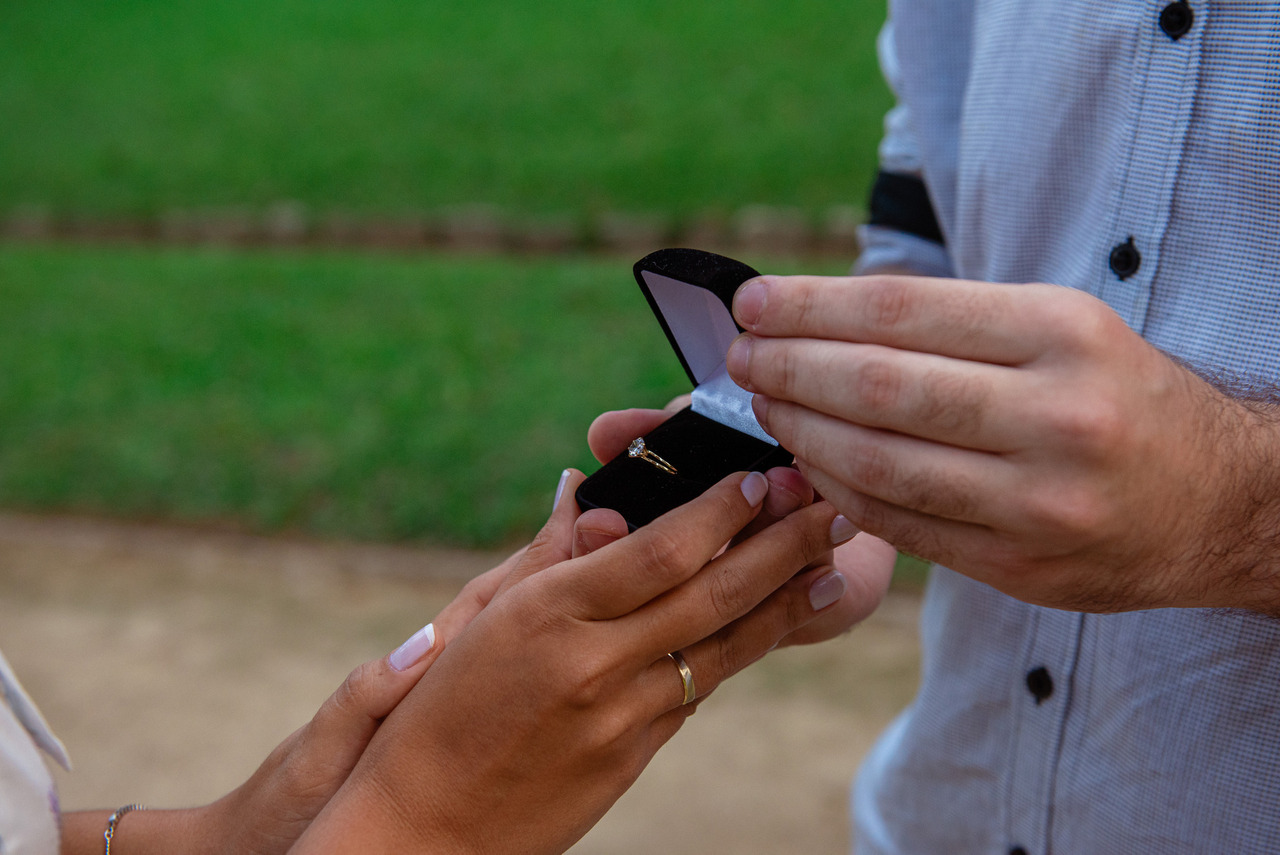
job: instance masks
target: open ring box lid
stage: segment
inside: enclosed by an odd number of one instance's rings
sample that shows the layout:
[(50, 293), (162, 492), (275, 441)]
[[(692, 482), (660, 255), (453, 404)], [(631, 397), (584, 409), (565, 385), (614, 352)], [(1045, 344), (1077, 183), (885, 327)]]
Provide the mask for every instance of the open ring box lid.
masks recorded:
[(691, 405), (643, 437), (646, 449), (672, 465), (674, 475), (649, 461), (624, 452), (585, 480), (575, 495), (581, 510), (603, 507), (620, 511), (632, 531), (695, 497), (733, 471), (764, 470), (792, 463), (792, 456), (761, 428), (751, 409), (751, 394), (737, 386), (726, 373), (725, 358), (730, 344), (742, 330), (732, 318), (731, 306), (736, 289), (744, 282), (759, 275), (754, 269), (737, 261), (698, 249), (672, 248), (654, 252), (634, 264), (635, 278), (694, 386)]

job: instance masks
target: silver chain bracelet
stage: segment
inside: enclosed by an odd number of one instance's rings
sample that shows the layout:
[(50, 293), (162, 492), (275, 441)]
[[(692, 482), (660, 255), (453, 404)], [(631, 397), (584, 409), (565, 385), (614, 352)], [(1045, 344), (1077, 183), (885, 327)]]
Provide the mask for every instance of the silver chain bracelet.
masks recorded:
[(111, 848), (112, 840), (119, 822), (128, 813), (137, 810), (142, 810), (146, 808), (140, 804), (134, 803), (120, 807), (108, 817), (106, 828), (103, 834), (104, 844), (105, 842), (104, 855), (111, 855)]

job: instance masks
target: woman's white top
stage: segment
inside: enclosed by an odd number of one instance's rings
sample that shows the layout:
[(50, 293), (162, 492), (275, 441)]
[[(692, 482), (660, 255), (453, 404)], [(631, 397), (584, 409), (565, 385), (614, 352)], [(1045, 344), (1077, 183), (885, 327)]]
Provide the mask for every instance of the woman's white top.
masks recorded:
[(0, 855), (56, 855), (59, 850), (59, 804), (53, 781), (41, 755), (41, 751), (65, 768), (70, 768), (65, 750), (20, 684), (4, 656), (0, 652)]

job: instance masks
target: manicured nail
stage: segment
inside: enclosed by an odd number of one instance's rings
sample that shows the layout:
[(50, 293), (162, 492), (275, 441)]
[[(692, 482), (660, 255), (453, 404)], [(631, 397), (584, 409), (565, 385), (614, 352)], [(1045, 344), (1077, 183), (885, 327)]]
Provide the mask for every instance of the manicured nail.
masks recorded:
[(751, 507), (756, 507), (762, 502), (769, 489), (768, 479), (761, 473), (751, 471), (741, 483), (741, 491)]
[(859, 531), (844, 515), (838, 515), (832, 522), (830, 528), (830, 538), (833, 545), (839, 545), (853, 538)]
[(555, 494), (553, 505), (553, 510), (558, 507), (567, 481), (571, 471), (567, 469), (562, 472)]
[(812, 583), (809, 590), (809, 599), (812, 607), (815, 611), (819, 611), (840, 600), (847, 588), (845, 577), (838, 571), (833, 571), (824, 575)]
[(734, 315), (740, 325), (746, 328), (750, 328), (757, 323), (764, 308), (766, 287), (761, 279), (752, 279), (740, 286), (735, 295), (733, 303)]
[(388, 657), (389, 664), (395, 671), (404, 671), (416, 664), (425, 654), (431, 650), (435, 642), (435, 632), (433, 624), (429, 623), (414, 634), (407, 640)]

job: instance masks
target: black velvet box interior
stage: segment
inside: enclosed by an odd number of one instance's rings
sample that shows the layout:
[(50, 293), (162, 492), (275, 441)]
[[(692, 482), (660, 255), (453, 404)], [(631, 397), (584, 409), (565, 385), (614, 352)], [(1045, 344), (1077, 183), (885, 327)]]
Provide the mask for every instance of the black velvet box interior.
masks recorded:
[(675, 468), (674, 475), (646, 459), (623, 453), (586, 479), (575, 495), (581, 510), (602, 507), (619, 511), (632, 531), (695, 497), (733, 471), (764, 470), (791, 463), (793, 456), (764, 433), (750, 412), (750, 396), (731, 383), (724, 369), (724, 357), (730, 342), (742, 329), (732, 320), (731, 303), (738, 286), (759, 274), (745, 264), (708, 252), (680, 248), (659, 250), (634, 264), (635, 278), (695, 387), (694, 406), (683, 410), (644, 437), (645, 447)]

